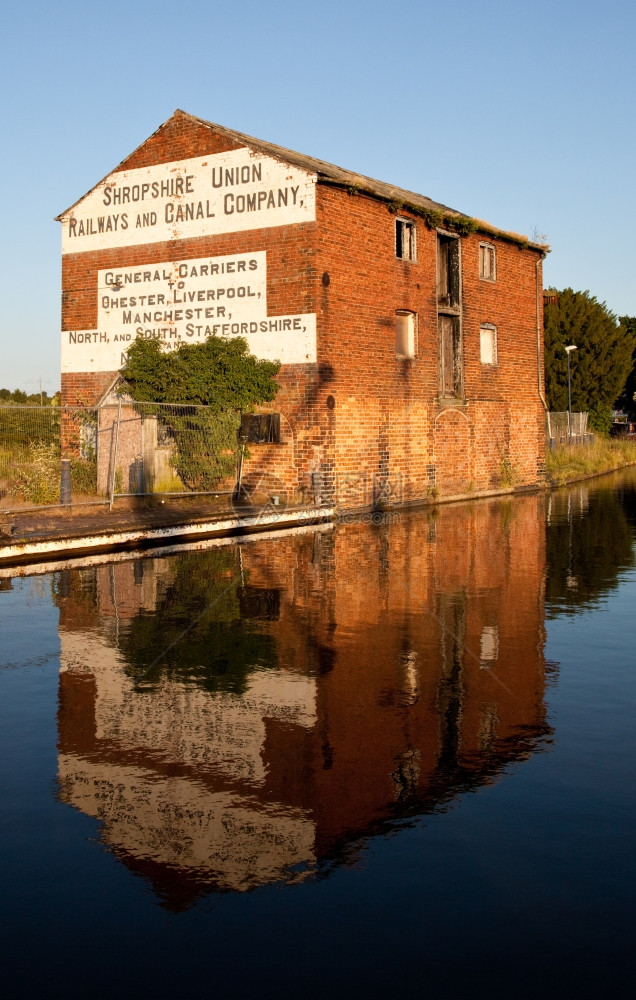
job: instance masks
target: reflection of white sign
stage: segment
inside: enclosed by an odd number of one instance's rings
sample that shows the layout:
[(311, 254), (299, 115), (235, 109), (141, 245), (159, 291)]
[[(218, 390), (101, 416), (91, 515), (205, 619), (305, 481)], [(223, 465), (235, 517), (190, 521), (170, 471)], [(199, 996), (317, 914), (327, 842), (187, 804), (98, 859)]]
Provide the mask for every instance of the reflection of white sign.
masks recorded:
[(197, 343), (211, 336), (244, 337), (257, 357), (289, 364), (316, 362), (316, 331), (315, 314), (268, 317), (266, 297), (266, 251), (104, 270), (98, 272), (98, 330), (62, 331), (62, 372), (115, 372), (124, 364), (126, 349), (136, 337), (157, 339), (172, 348), (182, 342)]
[(63, 253), (75, 253), (113, 247), (130, 246), (315, 221), (315, 175), (243, 147), (238, 150), (113, 173), (101, 182), (75, 206), (61, 217)]

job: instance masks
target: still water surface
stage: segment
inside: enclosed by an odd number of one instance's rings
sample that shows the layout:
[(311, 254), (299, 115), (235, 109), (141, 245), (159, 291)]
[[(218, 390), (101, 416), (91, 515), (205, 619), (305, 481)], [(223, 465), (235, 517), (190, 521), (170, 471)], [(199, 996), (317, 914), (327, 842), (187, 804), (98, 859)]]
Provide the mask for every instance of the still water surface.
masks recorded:
[(393, 516), (384, 525), (349, 524), (135, 559), (124, 557), (12, 579), (0, 577), (0, 718), (2, 945), (18, 995), (169, 996), (191, 989), (224, 995), (387, 996), (406, 989), (430, 996), (483, 992), (493, 996), (629, 995), (633, 946), (636, 578), (636, 473), (632, 471), (555, 494), (450, 506)]

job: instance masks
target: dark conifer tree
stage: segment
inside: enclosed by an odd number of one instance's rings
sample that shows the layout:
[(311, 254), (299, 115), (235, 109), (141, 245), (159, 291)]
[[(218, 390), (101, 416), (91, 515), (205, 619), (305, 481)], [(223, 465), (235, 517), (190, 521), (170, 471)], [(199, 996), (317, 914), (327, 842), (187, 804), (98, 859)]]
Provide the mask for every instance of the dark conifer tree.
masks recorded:
[[(636, 412), (636, 346), (631, 358), (634, 366), (628, 377), (618, 400), (617, 405), (632, 414)], [(636, 336), (636, 317), (622, 316), (620, 320), (621, 325), (629, 331), (630, 335)]]
[(568, 408), (567, 357), (565, 346), (573, 344), (578, 348), (571, 356), (572, 411), (588, 411), (591, 428), (602, 431), (609, 430), (612, 407), (623, 389), (634, 364), (633, 356), (636, 345), (636, 330), (621, 323), (604, 303), (600, 303), (586, 291), (579, 293), (567, 288), (558, 293), (557, 301), (546, 306), (545, 315), (545, 345), (546, 397), (551, 411), (564, 411)]

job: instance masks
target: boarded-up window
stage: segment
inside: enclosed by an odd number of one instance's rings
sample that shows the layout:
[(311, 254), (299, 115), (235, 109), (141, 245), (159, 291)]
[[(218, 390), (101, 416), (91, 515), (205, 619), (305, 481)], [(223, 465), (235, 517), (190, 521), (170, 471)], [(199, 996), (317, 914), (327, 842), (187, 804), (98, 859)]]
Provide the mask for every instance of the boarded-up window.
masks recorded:
[(486, 243), (481, 243), (479, 247), (479, 270), (480, 278), (492, 281), (496, 281), (496, 256), (495, 247)]
[(497, 365), (497, 331), (495, 326), (491, 324), (483, 324), (480, 329), (480, 359), (482, 364), (493, 365)]
[(439, 367), (439, 387), (440, 397), (444, 399), (460, 399), (463, 393), (461, 334), (461, 288), (460, 239), (454, 236), (439, 232), (437, 239), (437, 289), (438, 311)]
[(395, 234), (396, 256), (401, 259), (414, 261), (416, 258), (416, 229), (415, 225), (412, 221), (401, 219), (396, 219), (395, 228)]
[(440, 314), (438, 318), (438, 323), (440, 358), (440, 395), (445, 398), (459, 398), (462, 394), (461, 359), (460, 326), (459, 316)]
[(404, 310), (400, 310), (396, 312), (395, 322), (396, 356), (404, 358), (414, 358), (416, 355), (416, 314), (412, 312)]
[(256, 444), (263, 443), (280, 443), (280, 413), (268, 413), (264, 414), (242, 414), (239, 438), (243, 442)]

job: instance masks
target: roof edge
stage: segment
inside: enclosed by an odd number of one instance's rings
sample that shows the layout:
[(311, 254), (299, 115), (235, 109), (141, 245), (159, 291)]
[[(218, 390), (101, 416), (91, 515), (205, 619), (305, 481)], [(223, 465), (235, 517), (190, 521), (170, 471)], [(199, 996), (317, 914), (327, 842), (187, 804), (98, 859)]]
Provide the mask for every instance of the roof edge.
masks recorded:
[(90, 194), (146, 143), (176, 118), (184, 118), (201, 126), (217, 132), (241, 144), (317, 175), (318, 182), (365, 194), (383, 202), (395, 211), (406, 210), (422, 217), (431, 230), (445, 225), (462, 235), (477, 232), (514, 243), (522, 248), (529, 248), (543, 254), (550, 252), (550, 245), (535, 243), (523, 235), (500, 229), (484, 221), (472, 217), (423, 195), (345, 169), (330, 163), (245, 134), (198, 117), (178, 108), (172, 115), (82, 196), (56, 217), (54, 221), (60, 221), (77, 205)]
[(466, 236), (475, 233), (517, 244), (522, 250), (528, 248), (545, 255), (551, 252), (550, 245), (533, 241), (523, 234), (498, 228), (483, 220), (465, 215), (455, 210), (400, 189), (395, 189), (395, 193), (413, 196), (409, 198), (390, 198), (375, 191), (363, 184), (350, 184), (319, 176), (318, 183), (347, 191), (352, 194), (356, 193), (384, 202), (393, 213), (407, 212), (423, 219), (428, 228), (432, 230), (444, 229), (454, 231), (460, 236)]
[(139, 150), (151, 139), (167, 126), (170, 121), (177, 115), (186, 115), (188, 114), (177, 109), (170, 118), (165, 121), (159, 126), (120, 161), (116, 166), (112, 168), (89, 189), (66, 209), (54, 217), (54, 221), (60, 221), (77, 205), (89, 195), (112, 174), (118, 171), (122, 164), (132, 156)]

